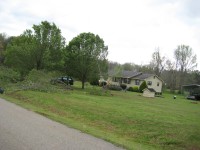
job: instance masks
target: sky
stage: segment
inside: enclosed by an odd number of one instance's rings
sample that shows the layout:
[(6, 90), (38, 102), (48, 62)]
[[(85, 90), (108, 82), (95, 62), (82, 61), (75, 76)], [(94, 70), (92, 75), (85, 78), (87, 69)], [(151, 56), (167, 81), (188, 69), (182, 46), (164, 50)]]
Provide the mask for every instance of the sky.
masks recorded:
[(111, 61), (117, 62), (122, 64), (127, 62), (142, 65), (148, 64), (152, 58), (152, 54), (159, 47), (161, 55), (169, 59), (173, 60), (173, 54), (178, 45), (188, 45), (193, 49), (193, 53), (197, 55), (198, 70), (200, 70), (200, 0), (83, 0), (4, 0), (0, 0), (0, 33), (5, 33), (9, 36), (16, 36), (21, 34), (27, 29), (31, 29), (34, 24), (38, 25), (44, 20), (55, 23), (61, 30), (62, 34), (65, 38), (67, 43), (82, 32), (91, 32), (100, 36), (108, 47), (109, 53), (107, 59)]

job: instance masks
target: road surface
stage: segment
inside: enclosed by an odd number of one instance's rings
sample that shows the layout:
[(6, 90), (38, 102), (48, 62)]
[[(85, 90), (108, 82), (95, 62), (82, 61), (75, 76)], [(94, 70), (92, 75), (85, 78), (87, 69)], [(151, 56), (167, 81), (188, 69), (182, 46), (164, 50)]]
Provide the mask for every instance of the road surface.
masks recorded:
[(53, 121), (31, 111), (22, 108), (14, 104), (4, 100), (0, 98), (0, 150), (122, 150), (122, 149), (102, 140), (80, 132), (80, 131), (67, 127), (59, 123)]

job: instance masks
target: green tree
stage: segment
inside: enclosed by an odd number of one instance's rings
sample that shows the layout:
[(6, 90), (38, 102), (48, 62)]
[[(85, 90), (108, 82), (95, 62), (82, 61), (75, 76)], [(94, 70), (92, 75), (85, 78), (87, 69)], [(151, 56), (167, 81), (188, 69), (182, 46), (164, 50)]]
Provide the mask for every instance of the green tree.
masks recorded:
[(7, 47), (6, 54), (6, 64), (20, 71), (22, 75), (24, 75), (34, 68), (38, 70), (41, 69), (53, 70), (55, 69), (57, 70), (63, 68), (64, 64), (63, 56), (62, 54), (64, 49), (65, 43), (65, 39), (62, 37), (60, 29), (53, 23), (52, 24), (46, 21), (44, 21), (40, 23), (42, 24), (37, 25), (33, 25), (33, 31), (31, 30), (27, 30), (21, 35), (12, 39), (10, 43)]
[(197, 65), (196, 61), (197, 59), (196, 55), (193, 54), (192, 48), (188, 47), (190, 46), (184, 45), (179, 45), (175, 51), (174, 52), (174, 56), (176, 60), (177, 67), (180, 71), (180, 78), (179, 87), (179, 91), (181, 91), (182, 85), (185, 81), (185, 77), (187, 72), (193, 70)]
[(144, 89), (148, 87), (146, 81), (143, 81), (141, 85), (139, 87), (139, 92), (141, 92), (142, 93)]
[(23, 34), (17, 37), (13, 37), (13, 38), (10, 43), (7, 47), (6, 51), (6, 55), (5, 64), (10, 67), (11, 67), (20, 72), (22, 76), (26, 74), (32, 69), (35, 67), (33, 56), (34, 55), (34, 51), (36, 48), (36, 43), (32, 34), (32, 31), (30, 30), (26, 30)]
[(125, 63), (121, 66), (123, 66), (123, 70), (131, 71), (135, 70), (134, 69), (135, 64), (131, 63)]
[(5, 33), (0, 33), (0, 65), (4, 63), (5, 58), (5, 54), (6, 48), (11, 38), (12, 37), (8, 37)]
[(40, 23), (42, 24), (37, 25), (33, 25), (34, 32), (34, 36), (36, 40), (37, 44), (37, 49), (36, 47), (34, 55), (36, 62), (36, 69), (42, 69), (44, 68), (54, 70), (52, 69), (57, 69), (63, 65), (62, 52), (64, 48), (65, 44), (65, 40), (61, 34), (61, 30), (53, 23), (52, 24), (46, 21), (44, 21)]
[(108, 52), (107, 50), (108, 48), (104, 45), (104, 41), (97, 35), (92, 34), (94, 33), (81, 33), (81, 34), (71, 40), (66, 48), (66, 57), (65, 61), (66, 67), (67, 72), (72, 76), (82, 81), (82, 89), (84, 89), (84, 83), (93, 75), (98, 73), (99, 76), (100, 72), (96, 71), (100, 68), (100, 62), (105, 60), (107, 56)]

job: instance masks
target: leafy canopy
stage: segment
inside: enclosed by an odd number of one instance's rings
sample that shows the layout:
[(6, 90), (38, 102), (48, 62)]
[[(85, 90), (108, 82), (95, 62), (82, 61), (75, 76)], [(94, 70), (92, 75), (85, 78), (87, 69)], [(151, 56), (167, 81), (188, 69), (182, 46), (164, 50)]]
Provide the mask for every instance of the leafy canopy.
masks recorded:
[(104, 45), (104, 41), (99, 36), (92, 33), (81, 33), (81, 34), (71, 40), (66, 48), (66, 57), (65, 62), (67, 71), (69, 74), (82, 81), (82, 88), (84, 88), (84, 83), (90, 78), (95, 75), (100, 74), (101, 70), (100, 69), (100, 64), (104, 64), (104, 63), (108, 53), (107, 49), (109, 49)]
[(62, 55), (65, 44), (65, 39), (62, 37), (60, 29), (53, 23), (52, 24), (46, 21), (44, 21), (40, 23), (42, 24), (37, 25), (33, 25), (33, 31), (31, 30), (27, 30), (21, 35), (12, 39), (10, 44), (7, 46), (6, 53), (6, 59), (5, 61), (7, 65), (16, 69), (20, 71), (22, 75), (27, 73), (34, 68), (38, 70), (40, 69), (44, 69), (51, 70), (57, 69), (57, 70), (63, 67), (63, 59)]

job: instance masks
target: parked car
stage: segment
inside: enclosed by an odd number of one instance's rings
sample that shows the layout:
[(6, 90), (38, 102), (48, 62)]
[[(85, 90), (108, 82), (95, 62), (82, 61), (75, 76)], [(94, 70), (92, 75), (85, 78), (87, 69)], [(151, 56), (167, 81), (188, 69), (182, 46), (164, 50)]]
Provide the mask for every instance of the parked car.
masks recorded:
[(200, 94), (195, 94), (187, 96), (187, 99), (192, 100), (200, 100)]
[(187, 99), (191, 100), (195, 100), (195, 96), (190, 95), (186, 97), (188, 98)]
[(73, 81), (74, 82), (72, 78), (68, 76), (62, 76), (64, 77), (59, 77), (58, 80), (63, 82), (67, 84), (68, 85), (73, 85)]

